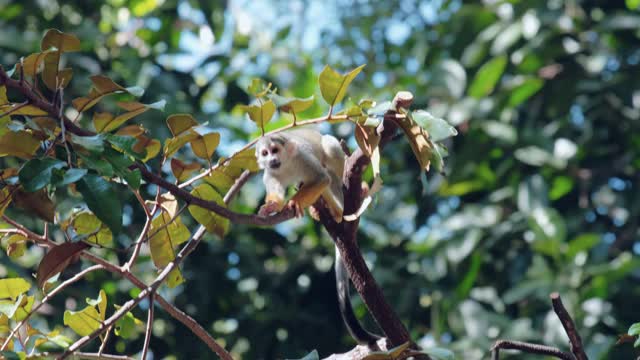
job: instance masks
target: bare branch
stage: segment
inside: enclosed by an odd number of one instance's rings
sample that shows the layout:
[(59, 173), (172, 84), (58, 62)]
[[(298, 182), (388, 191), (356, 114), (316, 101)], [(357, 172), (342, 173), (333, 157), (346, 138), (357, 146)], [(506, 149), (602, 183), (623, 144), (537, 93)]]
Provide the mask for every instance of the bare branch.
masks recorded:
[(572, 354), (564, 352), (554, 347), (524, 342), (507, 340), (498, 340), (494, 345), (492, 349), (492, 360), (499, 360), (499, 350), (504, 349), (517, 350), (528, 353), (535, 354), (552, 356), (564, 360), (576, 360)]
[(141, 356), (141, 360), (146, 360), (146, 358), (151, 338), (152, 332), (152, 328), (154, 317), (154, 303), (155, 293), (149, 293), (149, 305), (147, 321), (145, 333), (145, 338), (142, 352)]
[(571, 351), (577, 360), (588, 360), (586, 353), (585, 353), (581, 338), (576, 328), (572, 318), (564, 306), (558, 293), (554, 291), (550, 296), (552, 302), (552, 306), (556, 314), (560, 320), (570, 340)]
[(99, 356), (103, 354), (104, 349), (105, 349), (107, 344), (110, 337), (111, 331), (113, 327), (109, 327), (105, 332), (104, 340), (103, 338), (98, 353)]
[[(95, 353), (77, 352), (74, 354), (78, 359), (97, 360), (136, 360), (135, 358), (128, 356), (123, 355), (101, 354)], [(63, 353), (57, 353), (46, 352), (42, 353), (32, 354), (30, 357), (42, 358), (45, 359), (56, 358), (60, 357)]]
[(5, 113), (0, 114), (0, 118), (10, 115), (25, 106), (29, 104), (29, 103), (30, 102), (26, 101), (22, 103), (21, 103), (14, 107), (13, 107), (5, 112)]

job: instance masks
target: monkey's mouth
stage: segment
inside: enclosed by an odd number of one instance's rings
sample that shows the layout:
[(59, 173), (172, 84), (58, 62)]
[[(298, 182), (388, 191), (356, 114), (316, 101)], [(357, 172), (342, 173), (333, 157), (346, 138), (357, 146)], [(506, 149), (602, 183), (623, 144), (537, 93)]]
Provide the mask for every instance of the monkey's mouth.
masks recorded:
[(281, 164), (279, 161), (269, 162), (269, 167), (272, 169), (276, 169), (280, 168)]

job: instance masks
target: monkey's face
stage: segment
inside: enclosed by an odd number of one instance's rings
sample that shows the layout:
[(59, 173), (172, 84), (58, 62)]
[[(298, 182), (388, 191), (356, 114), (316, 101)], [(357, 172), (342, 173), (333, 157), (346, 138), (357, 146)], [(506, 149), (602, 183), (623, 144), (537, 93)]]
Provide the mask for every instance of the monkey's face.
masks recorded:
[(264, 139), (263, 139), (257, 144), (256, 151), (256, 156), (258, 160), (258, 163), (261, 169), (269, 169), (273, 171), (279, 170), (283, 164), (287, 162), (289, 154), (287, 152), (287, 148), (281, 138), (269, 137)]

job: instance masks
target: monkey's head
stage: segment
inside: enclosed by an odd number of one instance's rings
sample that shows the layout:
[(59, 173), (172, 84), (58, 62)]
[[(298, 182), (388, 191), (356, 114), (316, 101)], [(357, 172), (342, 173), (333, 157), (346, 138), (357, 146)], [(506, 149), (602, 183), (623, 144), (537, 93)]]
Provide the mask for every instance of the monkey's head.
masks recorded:
[(256, 155), (258, 163), (261, 169), (268, 169), (272, 171), (280, 170), (284, 163), (285, 165), (293, 154), (295, 150), (295, 146), (291, 140), (280, 134), (275, 134), (273, 135), (268, 135), (261, 138), (256, 145)]

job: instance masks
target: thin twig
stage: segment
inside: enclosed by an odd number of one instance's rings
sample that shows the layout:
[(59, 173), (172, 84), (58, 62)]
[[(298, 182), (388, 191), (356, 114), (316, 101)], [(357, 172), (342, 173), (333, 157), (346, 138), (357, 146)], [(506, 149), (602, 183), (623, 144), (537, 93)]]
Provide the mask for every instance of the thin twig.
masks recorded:
[(146, 360), (146, 358), (149, 346), (152, 333), (152, 326), (154, 318), (154, 303), (155, 293), (149, 293), (149, 305), (147, 321), (145, 333), (145, 338), (141, 358), (141, 360)]
[[(135, 358), (129, 356), (123, 355), (101, 354), (95, 353), (77, 352), (73, 355), (79, 359), (98, 360), (135, 360)], [(62, 353), (57, 353), (45, 352), (43, 353), (37, 353), (32, 356), (44, 359), (56, 358), (62, 355)]]
[(107, 344), (113, 327), (111, 326), (105, 331), (105, 335), (100, 346), (98, 353), (98, 355), (102, 355), (104, 350), (105, 349)]
[(571, 351), (577, 360), (588, 360), (586, 353), (585, 353), (581, 338), (576, 328), (573, 320), (571, 316), (567, 311), (563, 304), (559, 294), (555, 292), (550, 295), (550, 297), (554, 311), (560, 320), (570, 341)]
[(517, 350), (528, 353), (535, 354), (552, 356), (564, 360), (576, 360), (572, 354), (564, 352), (557, 348), (549, 346), (524, 342), (507, 340), (498, 340), (494, 345), (492, 349), (493, 359), (499, 359), (499, 350), (504, 349)]
[(4, 350), (12, 338), (16, 333), (27, 321), (27, 320), (52, 298), (67, 287), (81, 279), (90, 272), (104, 268), (103, 266), (98, 264), (89, 267), (83, 270), (72, 277), (66, 280), (59, 285), (42, 299), (40, 303), (34, 306), (24, 319), (20, 321), (9, 334), (0, 348), (0, 352)]
[(10, 115), (25, 106), (29, 104), (29, 103), (30, 102), (26, 101), (22, 103), (21, 103), (14, 107), (13, 107), (4, 113), (0, 114), (0, 118)]

